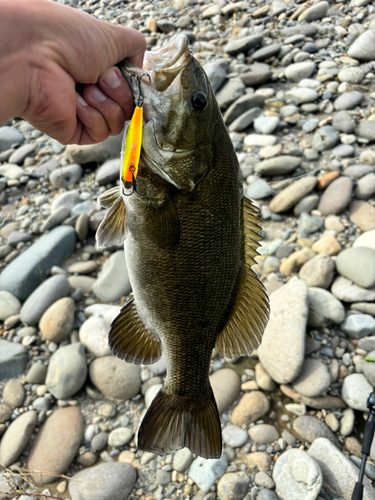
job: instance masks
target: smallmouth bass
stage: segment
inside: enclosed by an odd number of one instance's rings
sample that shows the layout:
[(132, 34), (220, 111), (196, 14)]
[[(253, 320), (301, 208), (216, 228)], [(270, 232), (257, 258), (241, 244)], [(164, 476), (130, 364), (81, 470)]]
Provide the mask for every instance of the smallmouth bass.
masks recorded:
[[(125, 240), (125, 252), (133, 293), (111, 326), (109, 342), (114, 353), (128, 362), (149, 364), (159, 360), (163, 349), (166, 357), (167, 373), (164, 385), (154, 399), (143, 418), (138, 435), (138, 448), (160, 454), (167, 454), (184, 447), (205, 458), (219, 458), (222, 450), (220, 419), (208, 376), (213, 347), (220, 355), (229, 357), (249, 355), (258, 346), (269, 315), (268, 299), (264, 288), (251, 268), (258, 246), (260, 229), (257, 209), (244, 197), (238, 160), (218, 105), (206, 75), (190, 51), (187, 38), (181, 35), (165, 47), (145, 54), (144, 70), (125, 62), (121, 69), (137, 100), (140, 89), (144, 100), (143, 109), (144, 120), (141, 155), (137, 178), (137, 189), (129, 197), (121, 176), (120, 187), (112, 188), (98, 198), (102, 205), (109, 209), (97, 232), (97, 240), (100, 246), (117, 244)], [(149, 77), (141, 79), (146, 70)]]

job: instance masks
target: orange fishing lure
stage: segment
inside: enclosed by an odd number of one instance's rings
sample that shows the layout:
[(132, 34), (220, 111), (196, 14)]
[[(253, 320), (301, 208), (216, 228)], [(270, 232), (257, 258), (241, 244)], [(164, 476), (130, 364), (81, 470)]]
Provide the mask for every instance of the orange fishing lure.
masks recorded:
[(136, 106), (131, 121), (127, 135), (124, 152), (124, 156), (122, 168), (122, 179), (126, 189), (130, 189), (132, 186), (134, 191), (136, 190), (136, 185), (135, 181), (137, 175), (141, 149), (142, 137), (143, 113), (143, 108), (139, 106)]

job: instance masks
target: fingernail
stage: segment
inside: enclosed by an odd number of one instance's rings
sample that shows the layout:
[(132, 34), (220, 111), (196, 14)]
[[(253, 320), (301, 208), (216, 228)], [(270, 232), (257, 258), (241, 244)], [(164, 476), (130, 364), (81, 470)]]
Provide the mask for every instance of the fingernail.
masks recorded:
[(106, 98), (105, 94), (100, 91), (97, 87), (93, 87), (91, 93), (92, 98), (99, 103), (105, 102)]
[(119, 87), (121, 83), (121, 79), (120, 78), (115, 70), (111, 70), (103, 79), (104, 82), (109, 88), (114, 89)]
[(77, 95), (77, 100), (78, 104), (80, 104), (82, 106), (87, 107), (88, 105), (88, 104), (78, 92)]

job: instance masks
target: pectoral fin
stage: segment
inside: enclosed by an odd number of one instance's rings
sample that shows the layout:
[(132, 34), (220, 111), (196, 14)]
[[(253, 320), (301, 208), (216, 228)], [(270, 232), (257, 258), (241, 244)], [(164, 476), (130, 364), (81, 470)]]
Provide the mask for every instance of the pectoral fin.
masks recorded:
[(244, 198), (243, 203), (243, 213), (245, 244), (245, 266), (241, 282), (238, 293), (227, 323), (217, 337), (215, 347), (220, 355), (228, 357), (244, 356), (249, 354), (259, 346), (269, 315), (269, 303), (265, 288), (251, 268), (255, 263), (254, 258), (257, 254), (257, 250), (260, 238), (258, 234), (260, 230), (259, 221), (257, 217), (258, 213), (256, 209), (248, 199)]
[(121, 190), (120, 186), (116, 186), (112, 188), (111, 188), (98, 197), (98, 202), (105, 208), (110, 208), (121, 196)]
[(96, 233), (96, 240), (99, 246), (106, 246), (119, 245), (126, 239), (127, 233), (127, 216), (125, 207), (121, 195), (116, 200), (108, 211), (100, 224)]
[(115, 355), (123, 359), (127, 362), (132, 362), (136, 364), (151, 364), (157, 361), (161, 356), (161, 344), (158, 338), (156, 338), (146, 329), (138, 315), (135, 304), (134, 297), (131, 297), (122, 308), (119, 314), (112, 323), (109, 335), (109, 345)]

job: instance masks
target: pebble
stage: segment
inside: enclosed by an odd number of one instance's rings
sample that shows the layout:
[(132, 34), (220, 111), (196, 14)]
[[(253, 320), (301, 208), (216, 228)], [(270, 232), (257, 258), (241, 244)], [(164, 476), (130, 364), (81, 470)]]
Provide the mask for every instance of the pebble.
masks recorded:
[(22, 301), (26, 300), (30, 295), (41, 283), (45, 279), (50, 268), (55, 265), (58, 265), (72, 254), (75, 249), (76, 238), (74, 228), (67, 226), (60, 226), (55, 228), (47, 234), (42, 236), (32, 245), (14, 260), (4, 269), (0, 275), (0, 289), (9, 291)]
[(347, 110), (343, 110), (337, 112), (333, 115), (332, 124), (336, 131), (345, 133), (350, 134), (354, 132), (355, 128), (355, 123), (351, 114)]
[(351, 338), (358, 339), (374, 333), (375, 331), (375, 319), (371, 315), (365, 314), (351, 314), (353, 315), (348, 315), (340, 326), (340, 328), (347, 336)]
[(110, 349), (108, 343), (108, 334), (111, 326), (100, 316), (90, 316), (82, 325), (79, 331), (79, 338), (82, 343), (92, 355), (96, 357), (107, 356), (110, 354)]
[(333, 214), (338, 214), (342, 212), (347, 206), (350, 202), (352, 193), (352, 189), (353, 185), (351, 179), (347, 177), (340, 177), (332, 182), (326, 189), (323, 194), (320, 201), (318, 206), (318, 210), (324, 215)]
[(24, 401), (25, 397), (25, 391), (23, 386), (20, 380), (15, 379), (8, 380), (3, 389), (3, 394), (2, 394), (4, 402), (11, 408), (17, 408), (21, 407)]
[(305, 177), (296, 181), (282, 190), (274, 197), (270, 203), (269, 207), (273, 212), (278, 213), (287, 211), (295, 205), (299, 201), (311, 191), (313, 190), (318, 180), (314, 177)]
[(233, 410), (232, 415), (232, 423), (237, 426), (248, 425), (253, 422), (257, 421), (260, 418), (267, 413), (270, 407), (269, 401), (263, 393), (259, 391), (251, 391), (251, 392), (244, 394), (239, 402)]
[(109, 462), (107, 463), (102, 463), (94, 467), (87, 468), (73, 475), (71, 481), (69, 481), (69, 493), (72, 500), (125, 500), (133, 489), (137, 478), (137, 473), (133, 466), (124, 462)]
[(20, 311), (21, 305), (20, 301), (13, 294), (8, 291), (4, 290), (0, 290), (0, 320), (2, 321), (11, 316), (16, 314)]
[(183, 448), (176, 451), (173, 456), (173, 469), (179, 472), (185, 472), (190, 466), (194, 458), (194, 456), (192, 452), (187, 448)]
[(361, 453), (362, 446), (360, 442), (355, 437), (351, 436), (345, 439), (345, 449), (352, 455), (354, 455), (358, 457), (358, 458), (362, 458), (362, 451)]
[(331, 383), (331, 379), (327, 367), (319, 360), (307, 358), (303, 363), (302, 370), (297, 378), (292, 383), (293, 388), (299, 393), (308, 397), (316, 397), (321, 395), (327, 391)]
[(224, 120), (227, 125), (229, 125), (246, 112), (250, 110), (255, 108), (259, 108), (263, 106), (265, 101), (265, 97), (261, 95), (255, 94), (245, 94), (237, 99), (226, 111), (224, 115)]
[(8, 406), (8, 405), (4, 403), (0, 403), (0, 424), (4, 424), (5, 422), (9, 421), (13, 413), (13, 409)]
[(374, 48), (375, 38), (375, 30), (367, 30), (358, 37), (350, 46), (348, 51), (348, 55), (353, 58), (363, 61), (373, 61), (375, 58), (375, 52)]
[(275, 441), (280, 437), (278, 432), (274, 426), (267, 424), (259, 424), (254, 426), (250, 427), (248, 432), (250, 439), (254, 442), (258, 444), (266, 444), (271, 443)]
[(281, 262), (280, 268), (279, 270), (282, 275), (288, 276), (293, 273), (297, 273), (306, 262), (315, 256), (314, 252), (308, 248), (305, 247), (292, 253), (291, 255)]
[(93, 451), (99, 452), (103, 451), (106, 447), (108, 442), (108, 433), (106, 432), (99, 432), (98, 434), (94, 435), (92, 439), (90, 444)]
[(0, 126), (0, 153), (9, 149), (22, 143), (24, 139), (23, 135), (16, 129), (10, 126)]
[[(373, 385), (375, 384), (375, 366), (374, 362), (362, 360), (364, 361), (361, 364), (362, 369), (363, 373), (370, 384)], [(370, 358), (374, 358), (375, 354), (375, 350), (371, 351), (367, 354), (365, 359)]]
[(229, 446), (233, 448), (239, 448), (243, 446), (248, 440), (248, 436), (246, 431), (235, 425), (227, 425), (222, 432), (223, 441)]
[(363, 100), (364, 96), (361, 92), (355, 91), (346, 92), (340, 95), (334, 102), (334, 106), (337, 111), (348, 110), (353, 109)]
[[(347, 458), (326, 438), (321, 437), (315, 440), (308, 451), (308, 454), (318, 463), (323, 475), (323, 481), (339, 496), (346, 500), (350, 500), (353, 492), (353, 488), (358, 479), (359, 469)], [(375, 496), (375, 491), (368, 478), (364, 478), (364, 491), (363, 500), (370, 500)]]
[(308, 291), (308, 303), (309, 307), (308, 324), (313, 327), (321, 327), (326, 326), (331, 323), (339, 324), (343, 322), (345, 318), (345, 310), (341, 302), (328, 291), (322, 288), (314, 287), (310, 287)]
[(77, 164), (73, 164), (62, 167), (55, 170), (49, 175), (49, 179), (52, 185), (56, 188), (61, 188), (63, 187), (68, 188), (73, 186), (77, 184), (81, 178), (83, 173), (82, 167)]
[(337, 255), (342, 250), (341, 246), (337, 240), (333, 235), (323, 233), (318, 241), (312, 244), (311, 250), (319, 254), (325, 254), (329, 256)]
[(106, 185), (109, 183), (114, 182), (118, 179), (121, 163), (121, 159), (112, 159), (107, 161), (100, 166), (96, 172), (96, 181), (101, 185)]
[(332, 282), (334, 277), (335, 268), (335, 264), (329, 256), (328, 254), (324, 253), (323, 254), (317, 255), (313, 257), (304, 264), (301, 268), (299, 272), (299, 278), (305, 281), (309, 288), (314, 287), (328, 289)]
[(255, 118), (253, 126), (256, 133), (263, 134), (268, 135), (266, 134), (271, 134), (275, 131), (278, 126), (280, 122), (279, 118), (275, 116), (260, 116), (257, 118)]
[(358, 285), (365, 288), (371, 288), (375, 286), (375, 250), (370, 248), (362, 247), (356, 247), (354, 248), (349, 248), (342, 251), (338, 256), (335, 262), (337, 270), (341, 275), (357, 284)]
[(219, 459), (205, 459), (201, 457), (197, 457), (192, 463), (189, 470), (189, 476), (204, 494), (208, 493), (208, 492), (217, 479), (219, 479), (224, 475), (227, 465), (227, 459), (225, 454), (223, 453)]
[(371, 121), (362, 121), (358, 126), (356, 130), (356, 135), (371, 142), (375, 141), (375, 123), (372, 119)]
[(258, 178), (253, 182), (246, 188), (246, 196), (247, 198), (257, 200), (266, 198), (271, 196), (273, 192), (272, 188), (271, 188), (267, 182), (262, 179)]
[(37, 287), (24, 303), (21, 308), (20, 317), (21, 321), (29, 325), (36, 325), (44, 313), (53, 303), (62, 298), (67, 296), (70, 292), (70, 286), (67, 278), (63, 275), (56, 275), (50, 277)]
[(293, 430), (302, 441), (306, 441), (312, 443), (318, 438), (323, 437), (329, 439), (335, 446), (340, 447), (339, 441), (329, 428), (321, 421), (315, 417), (306, 415), (304, 416), (297, 417), (293, 424)]
[[(285, 384), (294, 380), (300, 371), (304, 360), (305, 340), (305, 332), (308, 309), (308, 291), (305, 282), (296, 278), (291, 278), (289, 282), (273, 292), (270, 298), (271, 315), (263, 337), (262, 343), (259, 349), (259, 358), (264, 368), (274, 381)], [(280, 336), (280, 331), (284, 332), (284, 336)]]
[(375, 291), (365, 289), (358, 286), (353, 283), (347, 279), (342, 277), (338, 277), (333, 283), (331, 289), (332, 292), (335, 297), (342, 301), (351, 303), (354, 302), (371, 302), (375, 301)]
[[(298, 227), (298, 231), (301, 236), (316, 232), (322, 227), (324, 223), (324, 219), (319, 216), (314, 216), (310, 215), (305, 212), (302, 212), (299, 218)], [(298, 254), (305, 257), (305, 262), (301, 262), (301, 265), (314, 256), (313, 250), (307, 251), (310, 249), (302, 249), (304, 252), (304, 254)], [(295, 270), (297, 272), (299, 268)]]
[(257, 384), (258, 385), (260, 389), (267, 391), (273, 391), (276, 387), (276, 385), (272, 379), (259, 362), (255, 367), (255, 376)]
[(369, 231), (375, 228), (375, 208), (366, 202), (358, 200), (355, 200), (350, 203), (349, 212), (350, 220), (360, 228), (364, 232)]
[(115, 429), (110, 432), (108, 438), (108, 442), (109, 446), (116, 447), (120, 447), (125, 445), (129, 443), (133, 437), (134, 436), (134, 432), (129, 428), (124, 427), (120, 427)]
[[(127, 400), (138, 394), (140, 387), (140, 370), (139, 366), (133, 364), (127, 363), (120, 359), (112, 356), (104, 356), (95, 359), (90, 365), (89, 370), (89, 375), (91, 380), (94, 385), (107, 399), (114, 400)], [(124, 384), (124, 379), (127, 382)]]
[(308, 455), (305, 451), (298, 449), (290, 449), (281, 454), (274, 467), (273, 473), (273, 477), (276, 487), (276, 492), (281, 500), (285, 499), (292, 500), (299, 500), (303, 498), (307, 500), (315, 500), (320, 492), (323, 482), (323, 477), (319, 466), (315, 460)]
[(229, 368), (225, 368), (216, 371), (214, 374), (210, 376), (210, 382), (214, 395), (219, 413), (220, 414), (229, 408), (238, 397), (240, 392), (241, 381), (237, 373), (233, 370)]
[(247, 492), (249, 487), (250, 481), (249, 477), (243, 472), (233, 472), (224, 474), (220, 479), (217, 486), (217, 490), (218, 496), (220, 500), (242, 500)]
[(256, 165), (255, 170), (256, 173), (262, 175), (275, 175), (286, 174), (296, 169), (301, 163), (301, 159), (297, 157), (287, 156), (276, 156), (276, 157), (266, 160), (261, 161)]
[(15, 377), (23, 373), (26, 368), (29, 358), (28, 352), (26, 348), (22, 345), (2, 339), (0, 339), (0, 380)]
[(37, 421), (37, 413), (34, 411), (28, 411), (18, 416), (9, 426), (1, 439), (0, 450), (0, 461), (4, 467), (8, 467), (16, 462), (29, 442), (35, 428)]
[(310, 61), (304, 61), (297, 63), (291, 64), (286, 68), (285, 73), (286, 78), (291, 82), (297, 83), (303, 79), (308, 78), (314, 73), (316, 66), (314, 62)]
[(119, 250), (111, 255), (111, 257), (107, 260), (98, 276), (98, 278), (92, 288), (93, 291), (100, 300), (105, 303), (118, 301), (123, 296), (128, 296), (131, 292), (131, 287), (128, 275), (125, 259), (125, 255), (123, 250)]
[(360, 178), (355, 189), (354, 194), (356, 198), (361, 199), (368, 199), (372, 197), (375, 193), (375, 174), (371, 172), (371, 173), (367, 174)]
[(84, 384), (87, 376), (87, 369), (85, 351), (83, 344), (77, 342), (58, 348), (51, 357), (49, 363), (45, 382), (51, 394), (58, 399), (67, 399), (80, 391)]
[(69, 297), (64, 297), (53, 303), (43, 314), (39, 322), (39, 329), (44, 339), (49, 341), (58, 343), (67, 338), (67, 337), (72, 331), (74, 323), (75, 311), (75, 304), (73, 299)]
[(359, 373), (354, 373), (345, 377), (343, 382), (342, 389), (342, 397), (346, 404), (351, 408), (365, 412), (367, 409), (367, 400), (369, 395), (372, 391), (372, 386), (368, 382), (363, 374)]

